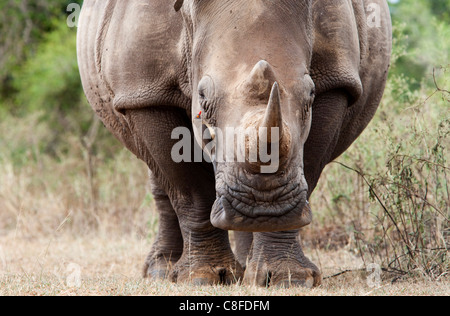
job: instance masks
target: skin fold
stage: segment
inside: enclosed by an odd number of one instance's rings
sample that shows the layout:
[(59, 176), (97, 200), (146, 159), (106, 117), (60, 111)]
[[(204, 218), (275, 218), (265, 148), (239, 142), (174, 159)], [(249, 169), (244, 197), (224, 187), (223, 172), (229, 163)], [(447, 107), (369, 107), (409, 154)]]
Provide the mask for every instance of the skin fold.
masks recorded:
[[(311, 223), (314, 206), (307, 203), (325, 166), (344, 152), (364, 130), (374, 115), (383, 95), (388, 72), (392, 44), (391, 23), (387, 2), (383, 0), (248, 0), (244, 1), (194, 0), (175, 1), (159, 0), (85, 0), (79, 22), (78, 39), (78, 59), (83, 87), (89, 102), (106, 127), (132, 152), (149, 166), (153, 194), (160, 217), (158, 235), (145, 264), (144, 275), (151, 278), (198, 284), (228, 284), (241, 280), (246, 284), (264, 286), (318, 286), (322, 280), (320, 270), (304, 256), (299, 237), (300, 228)], [(229, 160), (173, 162), (172, 150), (179, 140), (172, 137), (172, 132), (180, 126), (192, 134), (189, 144), (192, 152), (207, 145), (202, 135), (207, 130), (212, 141), (218, 143), (218, 130), (268, 130), (266, 139), (259, 134), (245, 134), (245, 141), (232, 147), (246, 153), (265, 149), (277, 158), (273, 170), (260, 155), (240, 161)], [(231, 250), (227, 231), (235, 231), (236, 251)], [(209, 157), (220, 157), (217, 148), (208, 152)]]

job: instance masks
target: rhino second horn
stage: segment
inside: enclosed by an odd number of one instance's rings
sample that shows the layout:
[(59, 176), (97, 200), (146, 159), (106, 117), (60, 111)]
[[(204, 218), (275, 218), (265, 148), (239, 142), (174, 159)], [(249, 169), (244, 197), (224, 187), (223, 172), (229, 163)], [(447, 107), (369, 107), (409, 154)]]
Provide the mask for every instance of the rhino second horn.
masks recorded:
[(268, 62), (264, 60), (261, 60), (255, 65), (250, 74), (247, 82), (250, 87), (250, 90), (254, 92), (258, 96), (262, 98), (267, 98), (270, 90), (271, 85), (275, 82), (275, 75), (272, 68)]
[(272, 88), (269, 101), (261, 127), (267, 128), (268, 138), (267, 137), (268, 142), (271, 142), (271, 128), (279, 128), (279, 139), (281, 140), (283, 133), (283, 120), (282, 116), (281, 107), (280, 91), (279, 86), (277, 82), (275, 82)]

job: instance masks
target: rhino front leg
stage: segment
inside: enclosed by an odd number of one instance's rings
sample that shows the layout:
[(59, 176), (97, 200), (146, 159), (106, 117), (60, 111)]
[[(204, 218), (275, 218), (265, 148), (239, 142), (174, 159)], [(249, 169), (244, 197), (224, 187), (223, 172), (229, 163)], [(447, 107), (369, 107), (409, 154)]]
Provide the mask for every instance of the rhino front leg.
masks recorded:
[(255, 233), (254, 238), (251, 258), (247, 266), (244, 277), (244, 284), (260, 286), (264, 287), (273, 286), (289, 287), (294, 286), (301, 286), (310, 288), (321, 284), (322, 277), (319, 270), (304, 254), (301, 247), (299, 238), (299, 230), (294, 231), (269, 233)]
[(174, 265), (182, 255), (183, 249), (183, 240), (177, 216), (168, 196), (165, 191), (150, 171), (149, 173), (151, 186), (151, 190), (159, 216), (159, 225), (157, 237), (146, 260), (144, 268), (144, 276), (156, 280), (160, 280), (167, 279), (171, 273)]
[(175, 266), (172, 273), (172, 279), (178, 283), (189, 283), (197, 285), (228, 284), (235, 283), (242, 279), (243, 269), (232, 253), (228, 237), (228, 232), (216, 228), (212, 226), (209, 220), (210, 207), (198, 207), (194, 209), (190, 206), (186, 205), (183, 210), (178, 212), (179, 219), (184, 241), (184, 250), (182, 256)]
[[(136, 154), (148, 164), (160, 189), (161, 193), (157, 201), (160, 212), (163, 211), (158, 239), (150, 258), (147, 262), (148, 268), (152, 269), (158, 274), (158, 269), (153, 269), (152, 265), (166, 259), (170, 252), (167, 250), (172, 250), (171, 254), (177, 254), (178, 245), (168, 247), (163, 251), (158, 251), (165, 242), (179, 240), (180, 232), (182, 237), (182, 254), (170, 271), (169, 278), (178, 283), (214, 284), (223, 283), (231, 283), (242, 277), (243, 272), (241, 267), (234, 257), (229, 243), (228, 232), (213, 227), (210, 221), (210, 212), (216, 197), (214, 174), (212, 166), (206, 163), (187, 162), (175, 163), (172, 157), (172, 149), (180, 140), (172, 138), (172, 132), (177, 128), (190, 126), (190, 120), (183, 109), (165, 107), (153, 107), (149, 108), (127, 111), (126, 117), (135, 135), (139, 150)], [(170, 211), (171, 206), (175, 212), (180, 229), (175, 229), (175, 218)], [(193, 142), (191, 148), (195, 148)], [(170, 234), (175, 234), (175, 238)]]

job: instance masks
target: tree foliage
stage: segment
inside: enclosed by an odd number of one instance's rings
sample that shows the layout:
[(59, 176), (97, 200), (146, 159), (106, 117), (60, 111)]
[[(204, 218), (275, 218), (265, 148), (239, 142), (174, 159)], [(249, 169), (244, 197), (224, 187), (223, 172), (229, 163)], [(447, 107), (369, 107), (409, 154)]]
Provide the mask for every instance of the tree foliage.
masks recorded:
[(404, 75), (409, 83), (412, 90), (419, 89), (422, 83), (432, 87), (434, 83), (430, 75), (435, 67), (445, 67), (449, 64), (450, 42), (450, 0), (402, 0), (390, 4), (394, 28), (394, 49), (398, 54), (391, 75)]
[[(0, 82), (5, 83), (6, 79), (11, 78), (11, 72), (15, 67), (19, 67), (28, 58), (33, 58), (36, 48), (45, 37), (47, 33), (52, 32), (56, 26), (55, 20), (63, 24), (63, 16), (68, 3), (76, 1), (64, 0), (66, 1), (50, 0), (2, 0), (0, 3), (0, 34), (3, 34), (0, 38)], [(8, 92), (4, 88), (2, 92)]]
[[(87, 132), (92, 121), (92, 114), (83, 96), (76, 60), (76, 28), (69, 28), (66, 22), (68, 13), (66, 11), (68, 4), (75, 0), (1, 0), (0, 5), (0, 77), (0, 115), (4, 113), (15, 116), (24, 116), (30, 113), (41, 113), (41, 124), (48, 124), (55, 135), (55, 139), (65, 131), (82, 134)], [(411, 91), (418, 90), (422, 85), (432, 86), (434, 82), (432, 75), (433, 68), (447, 66), (449, 62), (450, 42), (450, 0), (401, 0), (390, 3), (394, 26), (394, 55), (390, 79), (400, 85), (408, 85)], [(77, 0), (80, 5), (83, 0)]]

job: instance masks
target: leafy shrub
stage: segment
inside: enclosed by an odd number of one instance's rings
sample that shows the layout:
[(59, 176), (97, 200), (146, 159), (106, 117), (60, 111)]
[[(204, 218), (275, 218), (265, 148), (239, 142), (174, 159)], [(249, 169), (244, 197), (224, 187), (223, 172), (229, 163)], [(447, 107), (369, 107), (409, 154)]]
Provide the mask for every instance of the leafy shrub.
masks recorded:
[(433, 80), (436, 84), (435, 89), (424, 88), (418, 92), (411, 93), (406, 85), (397, 83), (404, 81), (402, 76), (391, 80), (386, 91), (386, 95), (377, 117), (361, 137), (337, 162), (327, 167), (318, 189), (318, 195), (327, 195), (322, 191), (326, 190), (336, 197), (325, 203), (319, 201), (316, 206), (329, 210), (318, 217), (326, 225), (345, 226), (351, 241), (350, 247), (363, 258), (364, 262), (381, 264), (385, 270), (403, 275), (414, 275), (418, 273), (437, 280), (450, 272), (448, 251), (450, 246), (450, 169), (449, 165), (450, 131), (450, 114), (448, 110), (450, 99), (450, 93), (437, 84), (448, 86), (448, 69), (442, 68), (434, 71)]
[[(348, 248), (360, 255), (366, 264), (379, 263), (385, 270), (404, 276), (420, 274), (437, 280), (449, 274), (450, 216), (450, 163), (450, 98), (449, 87), (450, 81), (448, 60), (450, 28), (448, 22), (418, 17), (409, 11), (410, 15), (400, 14), (394, 15), (394, 48), (390, 75), (382, 103), (373, 121), (351, 148), (326, 169), (310, 204), (316, 209), (316, 220), (326, 227), (344, 227), (349, 241)], [(408, 10), (406, 1), (402, 0), (402, 10)], [(429, 18), (428, 9), (424, 10), (424, 15)], [(395, 19), (399, 15), (403, 17), (402, 22)], [(410, 32), (415, 27), (419, 33)], [(416, 5), (425, 5), (421, 0)], [(420, 73), (415, 72), (419, 64)], [(422, 34), (430, 34), (429, 38)]]

